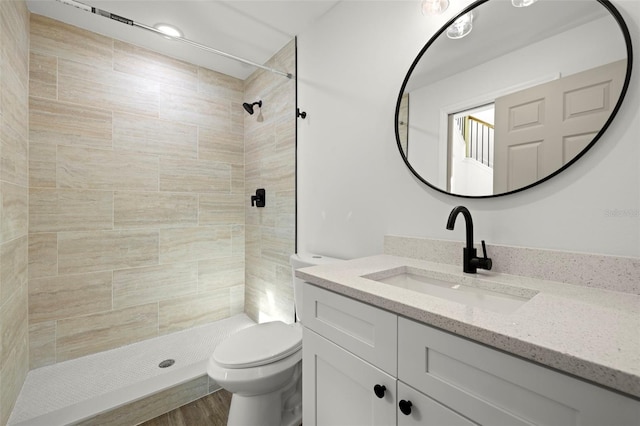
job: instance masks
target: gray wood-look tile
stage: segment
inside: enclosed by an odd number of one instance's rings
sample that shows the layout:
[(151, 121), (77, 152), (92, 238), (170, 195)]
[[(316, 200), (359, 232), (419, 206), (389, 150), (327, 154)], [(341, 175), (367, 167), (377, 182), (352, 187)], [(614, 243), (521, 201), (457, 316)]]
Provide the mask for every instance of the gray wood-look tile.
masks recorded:
[(139, 425), (142, 426), (212, 426), (226, 426), (231, 398), (231, 393), (223, 389), (197, 400)]

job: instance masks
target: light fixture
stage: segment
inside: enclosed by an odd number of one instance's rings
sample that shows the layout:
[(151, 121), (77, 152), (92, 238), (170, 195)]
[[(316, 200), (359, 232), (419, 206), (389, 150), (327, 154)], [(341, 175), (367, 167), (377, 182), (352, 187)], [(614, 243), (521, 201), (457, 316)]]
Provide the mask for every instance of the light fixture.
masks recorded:
[(118, 22), (122, 24), (141, 29), (157, 34), (162, 34), (163, 37), (181, 42), (202, 50), (211, 53), (261, 69), (283, 76), (289, 79), (294, 78), (293, 74), (263, 65), (259, 63), (242, 58), (191, 40), (184, 37), (181, 31), (173, 26), (173, 32), (168, 35), (157, 28), (164, 24), (158, 24), (154, 27), (147, 25), (119, 15), (114, 14), (106, 10), (91, 6), (75, 0), (55, 0), (65, 5), (108, 19)]
[(423, 15), (437, 15), (441, 14), (448, 8), (449, 4), (449, 0), (422, 0), (421, 5), (421, 10)]
[(154, 28), (171, 38), (180, 38), (184, 35), (183, 34), (179, 29), (174, 26), (167, 24), (157, 24), (153, 26), (155, 27)]
[(513, 6), (518, 7), (527, 7), (537, 2), (537, 0), (511, 0)]
[(457, 18), (447, 30), (446, 35), (451, 39), (459, 39), (466, 36), (470, 33), (472, 29), (473, 19), (473, 12), (469, 12)]

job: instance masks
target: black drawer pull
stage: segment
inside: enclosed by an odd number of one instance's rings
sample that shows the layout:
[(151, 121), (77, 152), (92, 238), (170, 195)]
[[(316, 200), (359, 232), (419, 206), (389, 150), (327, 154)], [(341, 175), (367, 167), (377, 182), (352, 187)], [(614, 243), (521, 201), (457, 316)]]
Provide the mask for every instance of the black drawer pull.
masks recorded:
[(411, 401), (405, 400), (401, 400), (399, 403), (399, 407), (401, 412), (406, 415), (410, 415), (412, 410), (412, 408), (411, 410), (412, 405)]
[(387, 388), (383, 385), (376, 384), (374, 387), (374, 391), (375, 395), (379, 398), (384, 398), (386, 389)]

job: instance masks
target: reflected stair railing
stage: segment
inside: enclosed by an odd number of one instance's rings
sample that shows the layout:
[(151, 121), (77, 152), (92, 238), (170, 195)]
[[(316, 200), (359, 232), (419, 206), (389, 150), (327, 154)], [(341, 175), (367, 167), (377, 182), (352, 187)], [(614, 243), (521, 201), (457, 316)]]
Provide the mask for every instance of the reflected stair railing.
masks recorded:
[(491, 124), (471, 116), (463, 116), (455, 119), (457, 128), (465, 141), (466, 147), (466, 157), (478, 161), (488, 167), (493, 168), (493, 160), (494, 126)]

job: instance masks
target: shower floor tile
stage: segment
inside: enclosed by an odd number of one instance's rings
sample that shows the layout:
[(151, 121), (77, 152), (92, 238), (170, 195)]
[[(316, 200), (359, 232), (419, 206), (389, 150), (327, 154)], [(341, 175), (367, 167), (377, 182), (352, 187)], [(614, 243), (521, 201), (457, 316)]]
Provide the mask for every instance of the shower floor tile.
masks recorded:
[[(255, 324), (247, 315), (240, 314), (217, 322), (162, 336), (115, 349), (36, 369), (29, 372), (8, 423), (13, 426), (65, 424), (55, 422), (69, 417), (73, 412), (83, 412), (95, 410), (95, 414), (114, 408), (125, 399), (134, 400), (206, 374), (206, 363), (217, 344), (234, 332)], [(170, 368), (159, 368), (160, 362), (171, 358), (176, 361)]]

